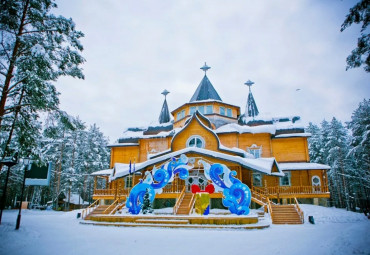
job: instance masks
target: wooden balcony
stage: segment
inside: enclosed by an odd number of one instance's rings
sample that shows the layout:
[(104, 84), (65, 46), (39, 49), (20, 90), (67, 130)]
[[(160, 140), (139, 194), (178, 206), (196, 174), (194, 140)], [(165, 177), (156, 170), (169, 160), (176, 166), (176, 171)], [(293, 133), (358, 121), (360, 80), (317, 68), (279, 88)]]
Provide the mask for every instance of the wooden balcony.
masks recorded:
[[(330, 196), (328, 186), (285, 186), (263, 187), (252, 187), (252, 191), (257, 191), (252, 195), (263, 202), (265, 202), (263, 197), (272, 199), (289, 198), (329, 198)], [(123, 188), (118, 189), (95, 189), (94, 192), (93, 199), (115, 199), (124, 197), (129, 195), (131, 188)], [(185, 184), (179, 184), (177, 185), (172, 185), (164, 187), (161, 194), (156, 194), (156, 198), (177, 198), (183, 189)], [(222, 193), (215, 193), (211, 194), (211, 198), (222, 198)]]
[[(114, 199), (126, 196), (128, 196), (131, 190), (131, 188), (121, 188), (119, 189), (96, 189), (94, 190), (93, 199)], [(157, 194), (155, 198), (177, 198), (178, 195), (184, 187), (184, 184), (180, 184), (176, 185), (171, 185), (164, 187), (161, 194)]]
[(329, 198), (330, 196), (328, 186), (275, 186), (271, 187), (253, 187), (253, 190), (257, 191), (259, 193), (271, 199), (288, 198), (296, 197), (297, 198)]
[(129, 193), (131, 189), (94, 189), (93, 199), (115, 199), (123, 197), (128, 196)]

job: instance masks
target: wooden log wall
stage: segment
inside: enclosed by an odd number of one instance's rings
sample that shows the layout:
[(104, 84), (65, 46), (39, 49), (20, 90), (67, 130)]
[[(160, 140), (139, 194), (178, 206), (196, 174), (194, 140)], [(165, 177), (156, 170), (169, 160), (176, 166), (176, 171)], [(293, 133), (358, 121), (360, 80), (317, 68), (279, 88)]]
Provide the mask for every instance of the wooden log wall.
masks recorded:
[(293, 138), (286, 138), (272, 139), (272, 145), (273, 157), (275, 157), (278, 162), (309, 162), (309, 158), (307, 141), (307, 137), (295, 137)]

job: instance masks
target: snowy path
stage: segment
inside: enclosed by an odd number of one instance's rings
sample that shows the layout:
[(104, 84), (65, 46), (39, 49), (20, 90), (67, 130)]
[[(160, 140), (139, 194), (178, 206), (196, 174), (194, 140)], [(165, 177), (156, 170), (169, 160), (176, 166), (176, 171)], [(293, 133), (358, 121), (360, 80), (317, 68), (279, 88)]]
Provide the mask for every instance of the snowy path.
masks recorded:
[(269, 254), (312, 254), (316, 255), (327, 254), (370, 254), (370, 222), (362, 214), (349, 212), (340, 209), (319, 207), (307, 205), (303, 207), (307, 215), (314, 215), (317, 225), (307, 223), (303, 225), (271, 225), (269, 229), (259, 230), (221, 230), (142, 228), (124, 228), (81, 225), (76, 218), (76, 212), (31, 211), (27, 210), (22, 213), (22, 223), (19, 231), (14, 230), (17, 213), (16, 211), (4, 211), (3, 222), (0, 226), (0, 254), (7, 254), (11, 255), (22, 254), (141, 254), (174, 254), (178, 255), (205, 254), (256, 254), (260, 255)]

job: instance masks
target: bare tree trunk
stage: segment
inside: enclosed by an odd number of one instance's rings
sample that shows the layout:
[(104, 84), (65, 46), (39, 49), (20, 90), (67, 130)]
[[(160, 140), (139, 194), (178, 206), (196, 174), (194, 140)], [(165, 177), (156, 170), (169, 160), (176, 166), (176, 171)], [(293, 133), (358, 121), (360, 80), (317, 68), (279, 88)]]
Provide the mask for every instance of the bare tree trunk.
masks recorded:
[(64, 147), (64, 140), (65, 132), (63, 131), (62, 141), (60, 145), (60, 154), (58, 168), (56, 172), (56, 177), (55, 175), (56, 181), (56, 186), (55, 188), (56, 192), (55, 196), (56, 202), (56, 207), (58, 206), (58, 202), (60, 191), (61, 172), (62, 166), (63, 157)]

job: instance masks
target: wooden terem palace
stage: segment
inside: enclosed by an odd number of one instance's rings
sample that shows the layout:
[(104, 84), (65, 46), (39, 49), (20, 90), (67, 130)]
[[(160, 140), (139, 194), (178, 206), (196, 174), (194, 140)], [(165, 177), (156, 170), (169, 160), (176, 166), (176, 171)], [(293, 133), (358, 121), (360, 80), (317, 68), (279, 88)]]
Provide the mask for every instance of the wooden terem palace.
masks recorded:
[[(248, 80), (249, 93), (245, 113), (241, 114), (240, 106), (223, 102), (205, 73), (210, 68), (206, 65), (201, 68), (205, 74), (190, 101), (171, 111), (172, 122), (166, 99), (167, 91), (162, 92), (165, 97), (158, 124), (142, 128), (136, 127), (127, 129), (117, 143), (111, 145), (111, 168), (93, 173), (95, 180), (94, 199), (102, 205), (105, 213), (123, 206), (130, 191), (134, 185), (144, 178), (145, 172), (157, 167), (172, 159), (185, 155), (193, 161), (194, 168), (190, 170), (189, 176), (185, 181), (176, 177), (170, 185), (165, 186), (161, 194), (156, 194), (153, 206), (157, 208), (166, 207), (174, 207), (174, 214), (189, 214), (193, 206), (191, 202), (194, 196), (191, 192), (191, 185), (197, 184), (202, 190), (207, 183), (200, 160), (212, 163), (220, 163), (237, 172), (237, 178), (250, 187), (252, 194), (252, 207), (256, 208), (262, 206), (272, 214), (279, 215), (279, 205), (296, 204), (299, 212), (298, 202), (326, 205), (326, 199), (330, 197), (327, 175), (328, 166), (310, 162), (307, 141), (310, 134), (305, 132), (298, 116), (270, 118), (260, 116), (251, 91), (252, 82)], [(211, 196), (211, 208), (222, 208), (222, 193), (214, 192)], [(277, 215), (273, 222), (280, 223)], [(284, 222), (290, 222), (285, 217)]]

